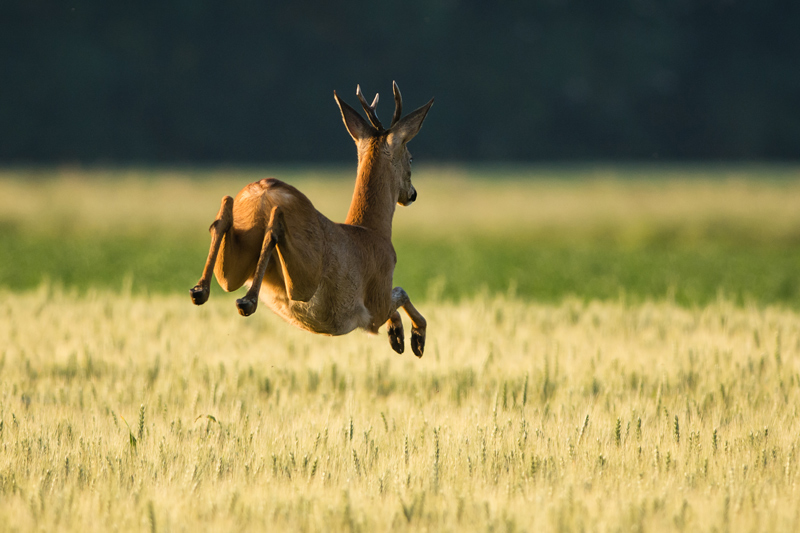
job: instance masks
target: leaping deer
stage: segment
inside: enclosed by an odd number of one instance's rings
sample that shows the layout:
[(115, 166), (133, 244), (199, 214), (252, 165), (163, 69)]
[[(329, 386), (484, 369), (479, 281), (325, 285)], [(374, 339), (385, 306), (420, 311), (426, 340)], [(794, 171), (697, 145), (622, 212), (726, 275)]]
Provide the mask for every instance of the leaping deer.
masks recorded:
[(368, 105), (358, 86), (356, 93), (369, 121), (365, 121), (358, 112), (334, 94), (347, 130), (356, 143), (358, 158), (356, 185), (348, 214), (344, 223), (334, 223), (317, 211), (308, 198), (294, 187), (276, 179), (263, 179), (245, 186), (235, 198), (223, 197), (220, 209), (210, 228), (211, 246), (200, 281), (190, 290), (193, 303), (200, 305), (208, 301), (212, 270), (223, 289), (229, 292), (249, 283), (247, 294), (235, 302), (240, 314), (247, 317), (256, 311), (259, 298), (286, 321), (308, 331), (328, 335), (343, 335), (358, 327), (374, 333), (386, 322), (391, 346), (398, 353), (404, 352), (404, 331), (398, 308), (404, 308), (412, 323), (411, 346), (414, 354), (422, 358), (426, 336), (426, 319), (416, 310), (403, 288), (391, 286), (396, 256), (391, 240), (392, 222), (396, 204), (407, 206), (415, 201), (417, 193), (411, 182), (411, 156), (406, 145), (419, 131), (434, 99), (402, 119), (402, 98), (397, 84), (393, 83), (395, 110), (390, 127), (385, 130), (375, 113), (379, 95)]

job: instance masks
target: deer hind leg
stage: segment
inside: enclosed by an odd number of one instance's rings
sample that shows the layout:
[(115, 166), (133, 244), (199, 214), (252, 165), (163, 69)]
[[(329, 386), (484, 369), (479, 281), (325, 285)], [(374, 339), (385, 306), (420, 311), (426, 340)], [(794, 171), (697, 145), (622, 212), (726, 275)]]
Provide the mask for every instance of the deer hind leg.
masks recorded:
[(391, 346), (398, 353), (404, 352), (403, 328), (400, 316), (397, 310), (402, 307), (409, 317), (412, 323), (411, 345), (413, 353), (418, 357), (422, 357), (425, 345), (427, 323), (425, 319), (412, 304), (405, 290), (400, 287), (395, 287), (392, 292), (392, 306), (394, 309), (388, 321), (388, 330)]
[(224, 236), (229, 233), (233, 225), (233, 198), (229, 196), (225, 196), (222, 200), (220, 209), (214, 221), (211, 225), (209, 229), (211, 236), (211, 242), (208, 257), (204, 267), (202, 275), (199, 281), (190, 291), (191, 299), (195, 305), (202, 305), (208, 300), (210, 292), (210, 282)]
[(278, 206), (274, 206), (271, 211), (269, 223), (264, 237), (261, 250), (254, 275), (253, 274), (252, 284), (244, 297), (236, 300), (236, 306), (242, 316), (250, 316), (256, 311), (257, 307), (260, 288), (270, 260), (280, 239), (282, 241), (285, 233), (285, 226), (282, 209)]

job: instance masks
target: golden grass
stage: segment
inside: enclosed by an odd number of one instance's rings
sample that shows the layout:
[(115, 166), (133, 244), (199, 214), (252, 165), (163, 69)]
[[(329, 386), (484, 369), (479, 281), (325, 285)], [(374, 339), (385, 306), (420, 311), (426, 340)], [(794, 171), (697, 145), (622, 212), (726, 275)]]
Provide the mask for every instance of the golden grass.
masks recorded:
[[(718, 237), (756, 242), (800, 242), (800, 170), (794, 167), (662, 167), (572, 168), (523, 167), (518, 169), (421, 166), (413, 177), (420, 198), (411, 208), (398, 208), (395, 224), (395, 233), (430, 238), (520, 233), (546, 240), (581, 241), (602, 239), (634, 244), (653, 239), (668, 239), (691, 244)], [(4, 170), (0, 176), (0, 223), (11, 224), (24, 231), (74, 233), (145, 233), (169, 228), (172, 233), (204, 234), (225, 194), (235, 195), (245, 184), (265, 176), (278, 177), (297, 186), (309, 196), (319, 210), (337, 222), (344, 219), (353, 191), (354, 169), (277, 169), (269, 170), (126, 170)]]
[[(429, 322), (428, 351), (422, 360), (392, 353), (385, 336), (317, 337), (289, 327), (264, 308), (248, 320), (236, 315), (232, 296), (216, 292), (206, 306), (194, 308), (187, 297), (137, 295), (90, 290), (79, 294), (44, 285), (36, 292), (0, 294), (0, 531), (204, 530), (284, 531), (469, 531), (796, 531), (800, 525), (798, 449), (800, 442), (800, 313), (776, 307), (738, 307), (724, 301), (689, 310), (667, 302), (637, 304), (566, 301), (552, 306), (486, 296), (456, 305), (430, 301), (419, 306)], [(602, 239), (634, 244), (661, 239), (690, 244), (728, 241), (800, 243), (800, 176), (795, 168), (755, 167), (740, 169), (529, 169), (423, 167), (414, 175), (420, 198), (412, 208), (398, 208), (395, 227), (400, 235), (436, 238), (524, 234), (529, 238), (577, 243)], [(297, 185), (330, 218), (343, 220), (352, 192), (352, 170), (67, 171), (7, 170), (0, 175), (0, 229), (71, 236), (148, 234), (163, 231), (207, 239), (206, 230), (224, 194), (234, 194), (246, 183), (270, 174)]]
[(799, 528), (800, 364), (800, 314), (778, 308), (739, 308), (722, 301), (701, 309), (684, 309), (668, 303), (578, 303), (539, 305), (504, 299), (479, 299), (459, 305), (429, 303), (421, 310), (429, 320), (428, 350), (423, 359), (392, 353), (386, 340), (357, 333), (339, 338), (317, 337), (289, 327), (264, 309), (246, 320), (236, 315), (231, 296), (215, 292), (207, 305), (195, 309), (187, 298), (90, 292), (82, 297), (43, 285), (36, 293), (0, 293), (0, 529), (11, 531), (79, 531), (140, 530), (163, 531), (422, 531), (795, 531)]

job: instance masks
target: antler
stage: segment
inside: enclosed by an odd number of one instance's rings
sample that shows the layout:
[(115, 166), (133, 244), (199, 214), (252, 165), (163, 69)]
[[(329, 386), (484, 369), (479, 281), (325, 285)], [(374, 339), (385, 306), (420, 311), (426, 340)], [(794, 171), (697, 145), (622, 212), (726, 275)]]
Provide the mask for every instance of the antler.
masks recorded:
[(371, 124), (379, 131), (385, 131), (377, 116), (376, 111), (377, 104), (379, 100), (379, 94), (376, 93), (376, 95), (371, 105), (368, 105), (362, 93), (359, 85), (358, 84), (356, 94), (364, 109)]
[(394, 80), (393, 83), (393, 91), (395, 103), (395, 109), (392, 121), (390, 126), (390, 130), (400, 119), (402, 114), (402, 99), (400, 91), (398, 86)]

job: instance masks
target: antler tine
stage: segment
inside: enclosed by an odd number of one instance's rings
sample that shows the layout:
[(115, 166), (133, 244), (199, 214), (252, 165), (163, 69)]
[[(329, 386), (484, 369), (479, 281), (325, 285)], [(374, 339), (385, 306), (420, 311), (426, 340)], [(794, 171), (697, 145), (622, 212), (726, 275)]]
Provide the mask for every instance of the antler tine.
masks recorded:
[(395, 109), (393, 117), (390, 128), (394, 126), (400, 119), (402, 115), (402, 99), (400, 91), (398, 86), (394, 80), (393, 83), (393, 91), (395, 103)]
[(358, 84), (356, 94), (364, 109), (371, 124), (380, 131), (385, 131), (377, 116), (376, 111), (377, 104), (379, 100), (379, 96), (377, 93), (371, 105), (368, 104), (363, 96), (359, 85)]

